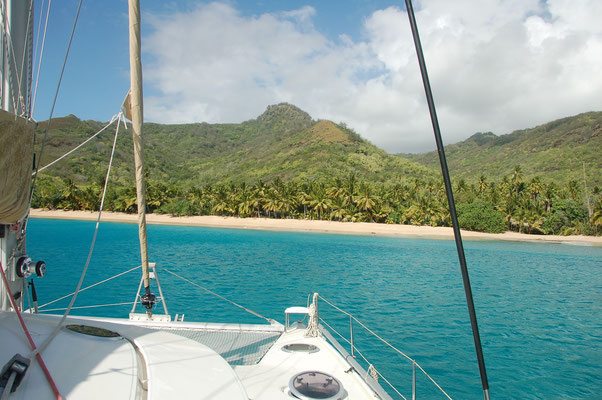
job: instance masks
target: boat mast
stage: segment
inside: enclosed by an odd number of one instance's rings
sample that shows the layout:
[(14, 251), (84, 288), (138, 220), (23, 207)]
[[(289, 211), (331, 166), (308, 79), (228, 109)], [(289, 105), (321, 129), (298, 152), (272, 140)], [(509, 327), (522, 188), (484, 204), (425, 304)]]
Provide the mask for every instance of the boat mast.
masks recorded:
[(0, 310), (8, 310), (12, 307), (7, 294), (11, 292), (23, 301), (26, 280), (38, 265), (39, 276), (43, 275), (43, 262), (35, 263), (27, 256), (25, 234), (22, 223), (28, 210), (31, 178), (31, 170), (33, 151), (34, 125), (28, 121), (30, 110), (31, 67), (32, 57), (31, 48), (32, 38), (33, 12), (32, 3), (27, 1), (1, 0), (0, 5), (0, 116), (1, 125), (0, 138), (0, 174), (3, 186), (0, 190), (0, 267), (6, 272), (9, 288), (0, 279)]
[(140, 5), (139, 0), (129, 0), (129, 31), (130, 53), (130, 73), (131, 81), (130, 98), (133, 136), (137, 199), (139, 234), (142, 269), (145, 292), (141, 299), (142, 304), (146, 307), (148, 316), (152, 316), (152, 307), (155, 302), (155, 297), (150, 290), (147, 236), (146, 225), (146, 203), (144, 173), (143, 142), (142, 136), (143, 112), (142, 79), (140, 17)]
[(2, 71), (1, 108), (15, 115), (29, 117), (31, 72), (32, 50), (30, 41), (33, 34), (32, 28), (33, 24), (33, 14), (32, 3), (27, 1), (17, 1), (7, 0), (0, 4), (2, 32), (2, 45), (0, 53), (4, 53), (2, 59)]
[(484, 396), (485, 400), (490, 400), (488, 380), (480, 337), (477, 320), (469, 277), (462, 240), (458, 221), (450, 178), (442, 140), (439, 125), (425, 61), (413, 8), (411, 0), (405, 0), (406, 6), (411, 28), (424, 87), (436, 142), (447, 196), (452, 224), (463, 281), (475, 347), (479, 368)]

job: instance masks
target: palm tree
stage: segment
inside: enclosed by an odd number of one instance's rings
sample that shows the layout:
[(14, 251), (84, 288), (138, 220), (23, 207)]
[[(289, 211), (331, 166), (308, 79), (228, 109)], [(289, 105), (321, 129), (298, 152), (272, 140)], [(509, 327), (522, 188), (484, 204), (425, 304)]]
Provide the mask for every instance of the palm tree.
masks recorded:
[(95, 211), (99, 210), (101, 198), (100, 193), (100, 189), (95, 186), (88, 186), (80, 191), (80, 203), (83, 210)]
[(280, 193), (280, 210), (285, 217), (294, 213), (298, 205), (297, 201), (297, 197), (296, 188), (294, 182), (284, 186)]
[(520, 166), (521, 165), (516, 165), (513, 174), (511, 178), (511, 183), (516, 195), (518, 196), (519, 192), (523, 189), (523, 185), (522, 170)]
[(121, 189), (115, 201), (117, 211), (129, 213), (133, 213), (137, 211), (137, 203), (136, 186), (128, 186)]
[(590, 218), (591, 223), (595, 230), (596, 234), (598, 234), (601, 230), (602, 232), (602, 208), (598, 208), (592, 215), (591, 220)]
[(365, 212), (370, 213), (380, 199), (378, 196), (372, 193), (372, 187), (366, 183), (361, 183), (356, 196), (353, 196), (353, 200), (360, 210)]
[(270, 187), (265, 194), (265, 198), (263, 207), (267, 212), (269, 217), (269, 212), (273, 212), (273, 217), (276, 218), (281, 209), (281, 205), (280, 198), (279, 194), (276, 188)]
[(331, 201), (331, 206), (330, 219), (334, 219), (338, 221), (341, 221), (348, 216), (348, 204), (345, 198), (340, 196), (336, 196)]
[(212, 212), (218, 215), (226, 215), (233, 212), (232, 208), (230, 206), (230, 194), (228, 190), (222, 185), (220, 185), (215, 192), (213, 197), (214, 201), (213, 203)]
[(312, 189), (308, 197), (308, 205), (317, 215), (317, 219), (322, 219), (323, 214), (327, 213), (330, 207), (330, 199), (328, 198), (324, 184), (322, 182), (312, 185)]
[(580, 190), (580, 186), (576, 180), (570, 180), (568, 183), (567, 189), (569, 197), (574, 200), (577, 201), (579, 200)]
[(483, 175), (482, 174), (479, 178), (478, 189), (479, 187), (480, 198), (483, 199), (483, 196), (488, 186), (488, 185), (486, 181), (486, 177)]
[(239, 217), (247, 217), (251, 215), (255, 204), (253, 200), (253, 194), (251, 190), (250, 191), (244, 181), (240, 186), (236, 198), (236, 206)]
[(79, 188), (75, 184), (70, 178), (63, 178), (63, 182), (64, 186), (62, 192), (62, 200), (60, 205), (63, 209), (72, 210), (77, 210), (81, 208), (80, 199), (81, 194)]
[(256, 216), (259, 218), (261, 215), (261, 211), (263, 207), (267, 189), (267, 185), (260, 179), (257, 183), (253, 188), (252, 204), (256, 212)]

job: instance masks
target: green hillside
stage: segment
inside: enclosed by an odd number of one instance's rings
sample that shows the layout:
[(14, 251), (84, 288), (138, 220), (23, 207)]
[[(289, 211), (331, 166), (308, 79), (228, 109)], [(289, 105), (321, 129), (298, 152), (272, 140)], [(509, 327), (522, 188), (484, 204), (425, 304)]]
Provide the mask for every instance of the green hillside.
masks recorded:
[[(319, 219), (450, 226), (446, 197), (434, 153), (422, 155), (391, 155), (369, 143), (353, 131), (330, 121), (315, 121), (306, 113), (289, 103), (271, 106), (258, 118), (238, 124), (223, 124), (145, 125), (145, 153), (147, 169), (147, 212), (179, 215), (219, 215), (223, 216)], [(547, 234), (602, 234), (602, 214), (601, 167), (602, 113), (588, 113), (499, 137), (489, 133), (474, 135), (466, 141), (448, 147), (447, 152), (456, 193), (460, 223), (463, 228), (492, 232), (513, 231)], [(115, 129), (113, 125), (77, 152), (41, 173), (34, 193), (33, 206), (43, 208), (98, 210)], [(105, 210), (133, 213), (136, 209), (131, 131), (121, 128), (105, 204)], [(70, 116), (52, 120), (41, 165), (56, 159), (100, 130), (104, 124)], [(36, 140), (38, 149), (48, 123), (39, 123)], [(588, 191), (582, 186), (583, 160), (587, 167)]]
[[(602, 187), (602, 112), (590, 112), (575, 116), (561, 119), (530, 129), (521, 130), (505, 135), (497, 136), (492, 133), (477, 133), (464, 141), (446, 146), (445, 150), (451, 174), (456, 180), (462, 178), (469, 182), (476, 182), (482, 174), (491, 180), (498, 181), (505, 176), (511, 176), (516, 166), (520, 164), (524, 179), (529, 180), (538, 176), (545, 182), (565, 185), (572, 180), (583, 183), (583, 162), (585, 162), (587, 185)], [(424, 154), (403, 154), (404, 157), (433, 168), (440, 168), (436, 151)]]
[[(308, 181), (347, 176), (353, 172), (359, 178), (374, 182), (397, 182), (415, 178), (431, 178), (437, 176), (437, 171), (401, 157), (389, 154), (366, 141), (353, 131), (329, 121), (314, 121), (307, 113), (289, 104), (272, 105), (256, 119), (237, 124), (198, 124), (164, 125), (150, 123), (144, 124), (146, 164), (151, 178), (169, 185), (181, 187), (232, 182), (256, 183), (259, 179), (269, 182), (275, 179)], [(115, 129), (111, 127), (76, 153), (44, 171), (44, 175), (68, 177), (81, 184), (104, 176)], [(73, 116), (52, 120), (43, 160), (44, 165), (77, 145), (101, 128), (103, 124), (93, 121), (81, 121)], [(124, 185), (132, 182), (133, 171), (131, 131), (121, 129), (112, 177)], [(47, 123), (40, 123), (38, 129), (38, 143)]]

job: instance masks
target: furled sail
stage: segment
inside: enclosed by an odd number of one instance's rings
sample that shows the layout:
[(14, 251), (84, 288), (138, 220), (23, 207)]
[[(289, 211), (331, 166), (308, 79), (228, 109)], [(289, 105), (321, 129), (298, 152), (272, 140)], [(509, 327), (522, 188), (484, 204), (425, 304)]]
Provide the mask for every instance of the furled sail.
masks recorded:
[(28, 209), (33, 159), (34, 144), (34, 123), (0, 109), (0, 224), (14, 224), (24, 217)]
[(148, 250), (146, 223), (146, 202), (144, 174), (143, 140), (142, 136), (143, 120), (142, 72), (141, 57), (140, 11), (139, 0), (129, 0), (130, 42), (130, 66), (131, 88), (126, 100), (130, 106), (133, 134), (135, 168), (138, 212), (139, 235), (142, 269), (145, 292), (141, 299), (143, 304), (147, 309), (147, 315), (151, 316), (155, 297), (150, 290)]

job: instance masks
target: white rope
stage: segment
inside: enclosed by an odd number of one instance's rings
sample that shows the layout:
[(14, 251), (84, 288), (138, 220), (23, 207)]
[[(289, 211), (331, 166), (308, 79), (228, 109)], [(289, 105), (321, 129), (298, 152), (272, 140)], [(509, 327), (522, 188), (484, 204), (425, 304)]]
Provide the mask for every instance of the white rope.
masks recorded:
[(11, 391), (17, 375), (17, 372), (13, 371), (9, 377), (3, 390), (0, 400), (5, 400), (9, 398)]
[[(35, 357), (37, 353), (44, 351), (45, 349), (56, 336), (60, 330), (71, 309), (77, 297), (83, 283), (91, 258), (95, 245), (99, 228), (100, 221), (110, 175), (111, 167), (116, 146), (119, 129), (120, 124), (117, 124), (116, 132), (106, 177), (102, 197), (95, 229), (89, 253), (78, 284), (67, 309), (53, 331), (42, 344), (36, 350), (31, 353), (30, 358)], [(122, 113), (119, 113), (119, 118), (122, 118)]]
[(374, 332), (365, 325), (354, 316), (336, 306), (321, 296), (320, 297), (321, 299), (334, 308), (350, 317), (354, 320), (370, 333), (392, 349), (396, 352), (415, 364), (434, 385), (450, 400), (453, 400), (438, 383), (413, 359), (398, 349), (386, 340), (379, 335)]
[(370, 364), (368, 368), (367, 373), (371, 378), (377, 382), (378, 382), (379, 374), (373, 364)]
[(318, 294), (315, 292), (313, 300), (310, 306), (309, 306), (307, 330), (306, 329), (305, 337), (320, 337), (319, 324), (318, 310), (317, 308)]
[(192, 281), (164, 268), (165, 267), (156, 266), (156, 267), (174, 276), (195, 286), (227, 302), (231, 303), (231, 304), (244, 310), (251, 314), (263, 319), (271, 323), (273, 322), (273, 320), (259, 314), (254, 311), (249, 309), (230, 300)]
[[(100, 131), (97, 132), (86, 140), (71, 150), (50, 163), (45, 166), (41, 168), (37, 171), (38, 173), (53, 165), (82, 147), (94, 138), (104, 131), (110, 126), (119, 118), (120, 114), (118, 114), (113, 116), (109, 123), (103, 127)], [(33, 171), (32, 176), (37, 173)]]
[[(52, 0), (49, 0), (46, 14), (45, 23), (40, 53), (36, 74), (36, 80), (34, 88), (34, 92), (32, 102), (31, 115), (33, 116), (37, 96), (37, 92), (41, 67), (42, 60), (45, 47), (45, 42), (50, 11), (50, 8)], [(42, 17), (42, 11), (40, 11), (40, 16), (39, 25), (41, 25)], [(37, 56), (38, 47), (38, 43), (36, 43), (36, 50), (34, 55)], [(43, 10), (44, 1), (42, 0), (40, 10)], [(38, 33), (40, 30), (38, 26)], [(39, 40), (39, 35), (37, 39)]]
[[(378, 370), (374, 369), (378, 375), (379, 376), (401, 397), (405, 400), (407, 400), (407, 398), (402, 394), (393, 386), (389, 380), (387, 380), (385, 376), (381, 374)], [(378, 379), (377, 380), (378, 382)]]
[[(141, 268), (141, 266), (137, 266), (128, 270), (106, 279), (96, 283), (88, 286), (79, 290), (80, 293), (91, 288), (99, 285), (111, 280), (119, 277), (135, 270), (139, 268)], [(42, 305), (38, 307), (40, 309), (54, 303), (64, 299), (71, 296), (75, 294), (75, 292), (71, 293), (51, 301)]]

